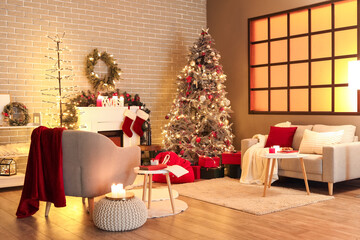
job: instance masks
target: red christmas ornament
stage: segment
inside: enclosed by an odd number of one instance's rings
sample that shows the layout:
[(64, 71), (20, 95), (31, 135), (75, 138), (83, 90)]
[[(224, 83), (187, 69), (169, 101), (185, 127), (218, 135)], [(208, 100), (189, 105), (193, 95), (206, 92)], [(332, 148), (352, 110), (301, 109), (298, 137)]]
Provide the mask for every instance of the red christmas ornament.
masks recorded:
[(211, 41), (208, 42), (211, 44)]
[(180, 142), (179, 140), (179, 144), (182, 144), (181, 140)]
[(129, 97), (131, 95), (127, 94), (126, 93), (126, 97)]
[(186, 79), (188, 83), (190, 83), (192, 79), (191, 75), (190, 77), (189, 75)]
[(210, 100), (214, 97), (211, 95), (212, 94), (208, 95), (208, 99)]
[(202, 52), (202, 56), (205, 56), (207, 54), (204, 52)]
[(220, 112), (224, 111), (224, 107), (220, 107), (219, 111), (220, 109)]
[(179, 120), (179, 116), (177, 116), (176, 119)]
[(169, 116), (167, 115), (166, 114), (165, 119), (169, 119)]
[(117, 96), (119, 94), (115, 93), (114, 92), (113, 96)]
[(182, 156), (184, 154), (184, 150), (181, 150), (180, 153)]
[(217, 133), (213, 131), (212, 134), (213, 137), (216, 138), (217, 138)]
[(200, 64), (197, 66), (200, 68), (203, 66)]
[(197, 143), (200, 143), (201, 139), (200, 137), (197, 137), (196, 140)]

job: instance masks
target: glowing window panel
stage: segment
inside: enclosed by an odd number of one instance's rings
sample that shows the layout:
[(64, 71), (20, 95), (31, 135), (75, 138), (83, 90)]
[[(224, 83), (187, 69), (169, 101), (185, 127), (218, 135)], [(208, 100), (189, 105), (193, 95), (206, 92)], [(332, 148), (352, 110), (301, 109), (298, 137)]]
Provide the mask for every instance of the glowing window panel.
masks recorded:
[(268, 63), (268, 47), (267, 43), (262, 43), (260, 44), (255, 44), (251, 45), (251, 60), (252, 58), (251, 64), (253, 65), (264, 64)]
[(271, 82), (271, 87), (282, 87), (287, 86), (287, 65), (279, 65), (277, 66), (273, 66), (270, 68), (270, 72), (271, 78), (270, 76)]
[(355, 61), (358, 59), (356, 58), (347, 58), (345, 59), (336, 59), (335, 62), (335, 84), (344, 84), (348, 83), (348, 62), (351, 61)]
[(298, 38), (294, 38), (290, 39), (290, 61), (303, 60), (309, 59), (308, 58), (308, 37), (300, 37)]
[(290, 86), (307, 86), (308, 84), (308, 63), (300, 63), (298, 64), (291, 64), (290, 67)]
[(357, 30), (355, 29), (350, 29), (352, 30), (347, 30), (339, 31), (335, 32), (335, 38), (334, 42), (335, 46), (335, 55), (337, 56), (355, 54), (357, 53)]
[(270, 43), (270, 62), (273, 63), (283, 62), (287, 61), (287, 42), (286, 40), (282, 40), (280, 41), (275, 41)]
[(335, 112), (357, 112), (357, 92), (356, 90), (345, 87), (338, 87), (336, 88), (335, 89)]
[(299, 11), (290, 13), (290, 33), (291, 37), (293, 35), (308, 33), (308, 10), (301, 10), (303, 11)]
[(287, 101), (284, 100), (287, 99), (287, 90), (271, 90), (270, 94), (271, 102), (270, 110), (273, 111), (287, 111)]
[(251, 68), (251, 73), (250, 71), (251, 77), (251, 83), (250, 81), (251, 88), (263, 88), (268, 87), (268, 67), (258, 67), (256, 68)]
[(311, 111), (314, 112), (318, 112), (331, 111), (331, 88), (312, 88), (311, 91)]
[(268, 91), (266, 90), (264, 91), (251, 91), (250, 96), (251, 99), (250, 100), (251, 104), (250, 109), (253, 111), (268, 111)]
[(287, 15), (285, 14), (281, 15), (278, 15), (270, 18), (270, 38), (274, 39), (275, 38), (283, 37), (287, 36)]
[(331, 29), (331, 5), (329, 4), (321, 6), (318, 7), (312, 8), (311, 9), (311, 31), (313, 32)]
[(312, 62), (311, 65), (311, 84), (314, 85), (318, 85), (331, 84), (331, 61), (321, 61), (317, 62)]
[(323, 34), (313, 35), (311, 38), (311, 58), (314, 59), (318, 58), (331, 57), (331, 43), (332, 45), (331, 37), (331, 33), (327, 33)]
[(251, 33), (250, 37), (251, 41), (259, 41), (268, 39), (268, 22), (267, 18), (263, 18), (265, 19), (261, 19), (252, 21), (250, 25), (251, 29)]
[(351, 26), (353, 26), (357, 25), (357, 1), (355, 0), (349, 0), (351, 1), (346, 1), (336, 2), (334, 6), (335, 27), (336, 28)]
[(308, 106), (308, 89), (291, 89), (290, 92), (290, 110), (291, 112), (304, 111), (306, 112), (309, 111)]

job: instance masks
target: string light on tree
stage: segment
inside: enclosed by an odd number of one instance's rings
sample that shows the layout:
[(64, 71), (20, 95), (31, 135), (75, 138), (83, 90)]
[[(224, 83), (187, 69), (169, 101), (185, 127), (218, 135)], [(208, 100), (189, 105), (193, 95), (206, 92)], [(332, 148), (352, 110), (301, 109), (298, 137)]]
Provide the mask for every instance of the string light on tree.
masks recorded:
[(63, 124), (64, 112), (64, 105), (68, 104), (67, 101), (70, 97), (72, 92), (76, 91), (77, 86), (62, 87), (62, 81), (68, 81), (72, 80), (73, 76), (72, 71), (72, 67), (68, 66), (71, 62), (63, 59), (61, 54), (65, 51), (69, 51), (68, 47), (61, 47), (65, 35), (65, 31), (60, 38), (58, 34), (53, 37), (47, 36), (50, 39), (56, 44), (56, 48), (48, 48), (48, 50), (55, 52), (55, 57), (49, 56), (44, 56), (54, 62), (53, 68), (47, 69), (46, 79), (57, 80), (58, 86), (41, 90), (42, 95), (49, 97), (45, 100), (43, 100), (44, 103), (48, 103), (49, 105), (45, 114), (51, 118), (47, 122), (48, 127), (68, 127)]
[(199, 155), (213, 156), (220, 155), (222, 152), (235, 150), (232, 143), (234, 137), (228, 119), (231, 111), (230, 102), (226, 97), (226, 93), (224, 84), (226, 77), (221, 66), (219, 63), (220, 55), (217, 50), (213, 48), (214, 42), (207, 29), (203, 29), (199, 38), (190, 49), (188, 57), (188, 63), (177, 77), (177, 95), (174, 100), (170, 112), (165, 117), (169, 122), (165, 125), (163, 133), (163, 143), (166, 150), (173, 151), (191, 161), (196, 161)]

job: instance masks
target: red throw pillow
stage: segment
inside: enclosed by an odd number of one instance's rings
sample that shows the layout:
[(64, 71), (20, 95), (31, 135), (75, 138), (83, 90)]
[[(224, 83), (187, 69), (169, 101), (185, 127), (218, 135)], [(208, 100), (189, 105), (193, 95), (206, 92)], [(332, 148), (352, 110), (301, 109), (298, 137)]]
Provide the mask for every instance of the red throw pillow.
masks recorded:
[(292, 147), (293, 138), (296, 131), (297, 127), (279, 127), (271, 126), (267, 141), (265, 147), (270, 147), (274, 145), (278, 145), (281, 147)]

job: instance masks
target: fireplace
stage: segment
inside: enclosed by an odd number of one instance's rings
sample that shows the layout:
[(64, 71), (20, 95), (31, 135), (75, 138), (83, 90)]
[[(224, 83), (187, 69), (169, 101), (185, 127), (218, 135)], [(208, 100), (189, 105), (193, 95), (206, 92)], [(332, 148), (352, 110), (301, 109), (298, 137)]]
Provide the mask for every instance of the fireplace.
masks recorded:
[(122, 147), (123, 147), (123, 143), (122, 141), (123, 135), (123, 131), (121, 130), (115, 130), (111, 131), (98, 131), (98, 133), (103, 135), (107, 137), (114, 142), (117, 146)]
[[(110, 138), (116, 145), (124, 147), (138, 145), (140, 145), (140, 138), (137, 134), (133, 132), (133, 136), (130, 138), (124, 134), (121, 128), (124, 120), (124, 111), (129, 107), (79, 107), (79, 130), (86, 131), (96, 132), (104, 135)], [(133, 106), (129, 109), (135, 113), (139, 107)]]

